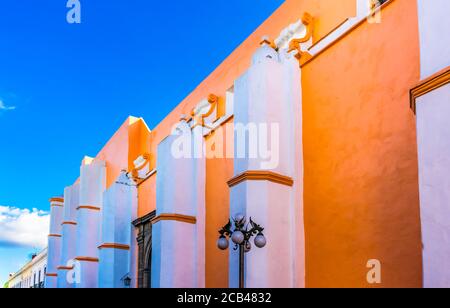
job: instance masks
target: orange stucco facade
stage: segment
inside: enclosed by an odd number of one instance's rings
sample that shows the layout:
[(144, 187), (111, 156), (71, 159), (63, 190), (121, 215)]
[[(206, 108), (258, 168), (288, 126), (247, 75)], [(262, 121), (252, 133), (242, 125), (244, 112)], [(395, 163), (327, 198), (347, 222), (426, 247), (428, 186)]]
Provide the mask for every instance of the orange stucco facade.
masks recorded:
[[(408, 107), (410, 90), (420, 79), (419, 39), (416, 2), (407, 0), (391, 0), (382, 8), (383, 22), (379, 24), (361, 22), (345, 35), (302, 66), (304, 185), (305, 271), (305, 286), (310, 287), (368, 287), (366, 261), (372, 259), (383, 259), (383, 280), (379, 287), (420, 287), (422, 283), (422, 266), (416, 135), (414, 114)], [(157, 147), (170, 133), (174, 124), (178, 123), (181, 114), (189, 115), (198, 102), (213, 93), (223, 98), (235, 80), (249, 68), (251, 59), (263, 36), (277, 37), (284, 28), (298, 20), (306, 11), (314, 17), (313, 45), (320, 42), (344, 22), (356, 14), (356, 1), (308, 0), (288, 0), (268, 19), (156, 127), (150, 130), (142, 119), (129, 118), (95, 158), (107, 161), (107, 188), (113, 183), (123, 169), (130, 171), (134, 168), (133, 161), (145, 153), (151, 154), (151, 169), (158, 169)], [(230, 216), (228, 180), (233, 177), (233, 160), (228, 158), (206, 159), (206, 178), (205, 281), (206, 287), (225, 287), (229, 286), (228, 267), (228, 254), (217, 249), (216, 243), (219, 229)], [(156, 209), (156, 179), (159, 173), (155, 173), (138, 186), (138, 217), (143, 217)]]
[(414, 115), (408, 107), (409, 89), (420, 79), (417, 9), (413, 1), (395, 1), (383, 10), (383, 22), (376, 26), (365, 23), (303, 68), (305, 193), (306, 281), (308, 287), (367, 287), (365, 262), (372, 258), (384, 260), (383, 287), (420, 287), (422, 271), (416, 135)]

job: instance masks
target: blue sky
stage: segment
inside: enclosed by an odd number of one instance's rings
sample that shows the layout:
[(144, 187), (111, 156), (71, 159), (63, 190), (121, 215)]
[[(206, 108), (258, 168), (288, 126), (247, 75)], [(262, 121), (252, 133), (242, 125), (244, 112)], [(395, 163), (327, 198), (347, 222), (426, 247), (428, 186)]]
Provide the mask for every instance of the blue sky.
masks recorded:
[[(0, 1), (0, 137), (0, 204), (6, 212), (17, 212), (17, 208), (23, 209), (17, 214), (45, 219), (41, 211), (49, 210), (48, 198), (62, 194), (64, 187), (71, 184), (78, 176), (80, 161), (84, 155), (95, 155), (128, 115), (143, 116), (150, 127), (154, 127), (281, 4), (283, 0), (195, 0), (157, 1), (81, 0), (82, 24), (68, 24), (66, 20), (66, 0)], [(20, 219), (14, 213), (0, 219), (0, 282), (4, 282), (8, 273), (17, 269), (17, 265), (26, 261), (27, 253), (35, 250), (39, 244), (12, 242), (1, 238), (2, 228), (13, 228)]]

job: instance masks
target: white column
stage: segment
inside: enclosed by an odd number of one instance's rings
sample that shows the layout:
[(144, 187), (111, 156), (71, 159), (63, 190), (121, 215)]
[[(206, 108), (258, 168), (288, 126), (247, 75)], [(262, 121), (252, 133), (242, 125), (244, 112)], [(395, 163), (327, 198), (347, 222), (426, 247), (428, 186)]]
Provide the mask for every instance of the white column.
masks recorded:
[(450, 19), (448, 15), (450, 11), (450, 1), (446, 0), (418, 0), (418, 11), (419, 23), (421, 66), (421, 78), (424, 79), (432, 75), (449, 66), (450, 66), (450, 37), (449, 33), (450, 25)]
[(76, 256), (76, 236), (77, 224), (76, 220), (77, 208), (79, 205), (79, 184), (75, 184), (64, 189), (64, 216), (62, 224), (62, 250), (58, 270), (58, 288), (73, 288), (75, 285), (67, 279), (67, 274), (71, 267), (69, 261), (74, 259)]
[(61, 224), (63, 220), (64, 210), (64, 199), (61, 197), (50, 199), (50, 204), (51, 208), (50, 215), (50, 225), (48, 239), (48, 259), (46, 276), (45, 283), (45, 288), (57, 288), (57, 283), (58, 276), (57, 267), (58, 267), (61, 255), (62, 232), (62, 228)]
[(80, 179), (80, 188), (79, 205), (77, 209), (77, 228), (76, 257), (78, 268), (80, 275), (80, 283), (76, 283), (76, 288), (94, 288), (98, 287), (98, 269), (99, 255), (98, 246), (100, 245), (101, 233), (101, 214), (103, 202), (103, 196), (106, 186), (106, 166), (105, 162), (95, 160), (90, 162), (86, 162), (81, 166)]
[(132, 275), (131, 260), (132, 230), (132, 219), (137, 209), (137, 187), (133, 180), (129, 179), (126, 172), (123, 171), (116, 182), (104, 194), (104, 200), (102, 218), (102, 240), (100, 245), (99, 284), (99, 288), (124, 288), (124, 278), (128, 277), (132, 279), (131, 284), (133, 286), (137, 278)]
[(152, 286), (156, 288), (160, 287), (179, 288), (204, 287), (204, 245), (205, 165), (204, 159), (199, 153), (203, 142), (202, 127), (195, 127), (192, 132), (188, 124), (182, 120), (177, 129), (178, 133), (184, 137), (184, 145), (189, 157), (176, 158), (173, 150), (181, 139), (177, 136), (170, 136), (161, 142), (158, 147), (157, 204), (157, 216), (154, 222), (152, 238)]
[(206, 253), (205, 251), (206, 241), (205, 233), (206, 227), (206, 161), (204, 155), (204, 150), (205, 146), (204, 139), (204, 128), (201, 126), (197, 126), (192, 130), (194, 151), (193, 172), (194, 178), (191, 184), (191, 188), (194, 192), (193, 201), (192, 199), (193, 205), (196, 209), (196, 254), (196, 264), (197, 268), (196, 279), (196, 288), (205, 288), (206, 286), (205, 268), (206, 258)]
[[(235, 82), (235, 177), (231, 184), (230, 207), (231, 215), (242, 213), (264, 227), (268, 245), (262, 249), (256, 248), (252, 241), (252, 250), (245, 255), (245, 286), (249, 288), (304, 287), (304, 236), (303, 213), (303, 174), (301, 74), (298, 61), (283, 51), (279, 53), (264, 43), (256, 52), (249, 70)], [(230, 249), (229, 279), (230, 287), (238, 287), (239, 252)], [(245, 126), (246, 138), (242, 138)], [(245, 152), (242, 145), (246, 146)]]
[(450, 52), (450, 19), (448, 15), (450, 11), (450, 0), (418, 0), (418, 16), (419, 20), (421, 76), (423, 87), (428, 87), (431, 91), (424, 91), (415, 101), (416, 105), (420, 199), (423, 254), (423, 287), (433, 287), (446, 288), (450, 287), (450, 224), (448, 219), (450, 211), (450, 129), (448, 124), (450, 117), (450, 86), (449, 82)]
[(450, 83), (422, 97), (417, 100), (417, 127), (419, 170), (419, 178), (422, 234), (423, 248), (423, 259), (424, 287), (435, 288), (450, 288), (450, 222), (448, 218), (450, 214), (450, 126), (448, 125), (450, 117)]

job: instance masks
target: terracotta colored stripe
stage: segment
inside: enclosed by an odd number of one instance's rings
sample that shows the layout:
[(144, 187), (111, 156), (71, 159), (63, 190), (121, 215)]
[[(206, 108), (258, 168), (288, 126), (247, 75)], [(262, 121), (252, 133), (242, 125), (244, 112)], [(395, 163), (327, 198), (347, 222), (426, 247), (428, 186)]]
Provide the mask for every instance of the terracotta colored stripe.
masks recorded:
[(85, 206), (79, 206), (77, 209), (77, 210), (84, 209), (96, 211), (100, 211), (102, 209), (99, 207), (93, 206), (89, 206), (83, 205)]
[(65, 222), (64, 222), (60, 225), (75, 225), (76, 227), (77, 223), (75, 222), (67, 221)]
[(49, 201), (50, 203), (55, 202), (65, 203), (64, 202), (64, 198), (57, 197), (49, 199)]
[(192, 224), (196, 224), (196, 217), (192, 216), (177, 214), (161, 214), (154, 218), (151, 222), (153, 224), (155, 224), (161, 221), (177, 221)]
[(58, 268), (57, 266), (57, 270), (71, 270), (75, 267), (72, 266), (72, 267), (63, 266), (59, 266)]
[(62, 236), (63, 235), (55, 234), (49, 234), (48, 237), (54, 237), (61, 238)]
[(113, 243), (106, 243), (99, 246), (98, 249), (111, 249), (126, 250), (130, 250), (130, 246), (128, 245)]
[(80, 261), (90, 262), (94, 262), (98, 263), (99, 261), (99, 259), (98, 258), (86, 257), (76, 257), (75, 260)]
[(247, 171), (233, 178), (227, 182), (229, 187), (233, 187), (243, 182), (248, 181), (268, 181), (287, 186), (293, 186), (294, 182), (292, 178), (290, 177), (279, 174), (269, 171)]
[(416, 112), (416, 100), (420, 97), (447, 84), (450, 83), (450, 66), (426, 79), (422, 81), (416, 86), (410, 90), (410, 106), (414, 113)]
[(52, 273), (46, 273), (46, 276), (49, 277), (58, 277), (58, 274)]

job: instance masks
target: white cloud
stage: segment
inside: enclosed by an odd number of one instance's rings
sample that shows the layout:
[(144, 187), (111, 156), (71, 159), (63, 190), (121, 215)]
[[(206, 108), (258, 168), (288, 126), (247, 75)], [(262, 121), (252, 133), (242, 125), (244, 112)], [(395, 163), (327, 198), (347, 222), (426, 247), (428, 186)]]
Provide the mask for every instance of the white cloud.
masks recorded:
[(0, 100), (0, 110), (4, 110), (7, 111), (11, 110), (15, 110), (17, 108), (14, 106), (6, 106), (2, 100)]
[(5, 246), (43, 248), (47, 245), (47, 237), (49, 230), (50, 215), (46, 212), (35, 209), (31, 210), (27, 209), (22, 209), (5, 206), (0, 206), (0, 247)]

